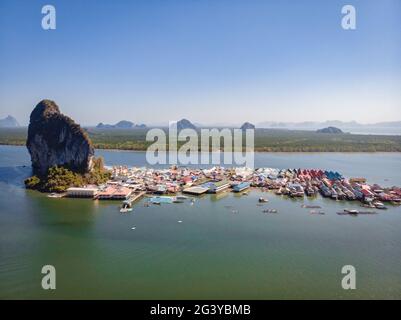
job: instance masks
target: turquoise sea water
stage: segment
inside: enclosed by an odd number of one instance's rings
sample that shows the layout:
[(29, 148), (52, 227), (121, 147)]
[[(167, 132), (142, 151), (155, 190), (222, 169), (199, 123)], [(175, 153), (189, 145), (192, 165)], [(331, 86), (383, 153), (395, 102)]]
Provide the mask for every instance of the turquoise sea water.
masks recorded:
[[(383, 298), (401, 299), (401, 207), (392, 207), (376, 215), (349, 217), (335, 214), (345, 208), (360, 208), (358, 202), (337, 202), (319, 197), (315, 199), (295, 200), (255, 191), (246, 196), (229, 193), (221, 195), (207, 195), (197, 199), (192, 206), (189, 202), (146, 207), (140, 201), (129, 214), (119, 214), (117, 202), (78, 199), (54, 199), (23, 188), (23, 179), (30, 174), (30, 160), (25, 148), (0, 146), (0, 298), (77, 299), (95, 298), (126, 299), (268, 299), (342, 298), (359, 299)], [(401, 154), (273, 154), (261, 153), (255, 155), (255, 166), (286, 168), (290, 167), (334, 169), (348, 176), (365, 176), (372, 182), (388, 185), (401, 185)], [(103, 155), (107, 164), (145, 165), (144, 152), (100, 151), (96, 153)], [(57, 289), (51, 292), (41, 289), (41, 267), (47, 264), (55, 265), (57, 274)], [(341, 266), (352, 264), (357, 270), (357, 290), (349, 291), (341, 289)], [(304, 202), (323, 206), (326, 215), (311, 215), (308, 210), (300, 207)], [(262, 207), (257, 206), (259, 196), (269, 198), (269, 202)], [(278, 214), (264, 214), (263, 208), (278, 209)]]

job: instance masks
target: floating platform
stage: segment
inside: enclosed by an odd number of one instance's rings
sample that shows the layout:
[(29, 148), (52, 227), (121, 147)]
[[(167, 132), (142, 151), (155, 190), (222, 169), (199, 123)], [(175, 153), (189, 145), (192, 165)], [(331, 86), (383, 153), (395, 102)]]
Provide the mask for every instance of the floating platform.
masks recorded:
[(195, 187), (190, 187), (183, 190), (183, 193), (193, 194), (196, 195), (200, 195), (206, 193), (209, 189), (209, 188), (198, 186), (193, 186)]
[(154, 204), (169, 203), (173, 203), (175, 198), (176, 197), (164, 196), (154, 196), (149, 199), (150, 202)]
[(230, 186), (230, 181), (226, 180), (221, 180), (223, 181), (211, 181), (200, 185), (200, 187), (204, 187), (208, 189), (207, 193), (214, 193), (216, 194), (221, 192), (229, 188)]
[(249, 188), (250, 187), (250, 183), (248, 182), (242, 182), (238, 184), (233, 187), (233, 191), (239, 193), (237, 192), (241, 192)]

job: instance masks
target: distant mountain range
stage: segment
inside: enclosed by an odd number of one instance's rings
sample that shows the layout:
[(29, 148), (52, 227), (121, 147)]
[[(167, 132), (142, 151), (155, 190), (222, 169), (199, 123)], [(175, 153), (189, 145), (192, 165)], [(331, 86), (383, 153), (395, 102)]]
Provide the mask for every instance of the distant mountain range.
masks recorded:
[[(256, 123), (255, 126), (258, 129), (262, 129), (299, 130), (305, 130), (314, 131), (325, 128), (330, 127), (338, 128), (345, 132), (351, 133), (389, 135), (401, 135), (401, 121), (394, 121), (380, 122), (368, 124), (364, 124), (353, 121), (330, 120), (322, 122), (315, 121), (293, 122), (267, 121)], [(194, 129), (201, 128), (238, 128), (243, 126), (243, 129), (253, 127), (253, 124), (246, 122), (242, 124), (236, 123), (231, 123), (219, 122), (206, 124), (197, 122), (192, 122), (184, 118), (177, 122), (177, 129), (180, 130), (188, 128)], [(122, 120), (114, 124), (99, 123), (95, 128), (104, 129), (124, 129), (147, 128), (146, 124), (134, 124), (132, 121)], [(11, 128), (20, 127), (20, 123), (12, 116), (10, 115), (0, 120), (0, 128)], [(149, 127), (165, 127), (168, 125), (162, 123), (158, 124), (153, 124)]]
[[(268, 129), (314, 131), (330, 127), (334, 127), (339, 129), (346, 133), (363, 134), (392, 135), (401, 135), (401, 121), (383, 122), (368, 124), (362, 124), (355, 121), (350, 121), (346, 122), (338, 120), (332, 120), (321, 122), (314, 121), (296, 122), (283, 122), (271, 121), (261, 122), (254, 125), (252, 123), (246, 122), (242, 124), (234, 123), (227, 123), (223, 122), (217, 123), (208, 123), (192, 122), (184, 118), (177, 122), (178, 131), (186, 128), (190, 128), (194, 129), (199, 128), (240, 128), (238, 127), (250, 128), (254, 126), (257, 129)], [(165, 127), (166, 125), (161, 123), (157, 124), (156, 123), (151, 125), (151, 127)]]
[[(179, 121), (176, 122), (177, 126), (177, 131), (179, 131), (183, 129), (193, 129), (195, 130), (199, 128), (213, 128), (213, 126), (207, 126), (197, 123), (193, 123), (187, 119), (184, 118)], [(239, 128), (242, 130), (251, 129), (255, 129), (255, 127), (252, 123), (246, 122), (242, 124), (243, 125)], [(233, 126), (232, 126), (228, 126), (226, 127), (233, 128)]]
[(272, 128), (295, 129), (307, 129), (312, 130), (321, 128), (331, 126), (343, 129), (344, 128), (392, 128), (401, 127), (401, 121), (385, 122), (381, 122), (369, 124), (362, 124), (355, 121), (344, 122), (337, 120), (328, 120), (330, 121), (320, 122), (307, 121), (303, 122), (267, 122), (269, 121), (258, 123), (256, 127), (263, 128)]
[(6, 118), (2, 119), (0, 119), (0, 127), (3, 128), (7, 128), (18, 127), (20, 126), (17, 120), (13, 117), (9, 115)]
[(384, 122), (380, 122), (368, 124), (362, 124), (355, 121), (344, 122), (337, 120), (330, 120), (332, 121), (318, 122), (309, 121), (301, 122), (263, 122), (256, 124), (257, 128), (285, 129), (290, 130), (312, 130), (314, 131), (322, 128), (331, 127), (335, 127), (340, 129), (345, 132), (367, 134), (378, 134), (393, 135), (391, 134), (400, 135), (401, 133), (401, 121)]
[(243, 130), (250, 129), (255, 129), (255, 125), (251, 124), (253, 123), (247, 122), (244, 123), (240, 126), (227, 124), (229, 125), (206, 125), (199, 123), (193, 123), (187, 119), (184, 118), (179, 121), (177, 121), (177, 130), (179, 131), (183, 129), (193, 129), (195, 130), (199, 128), (215, 128), (219, 127), (236, 128), (241, 127), (239, 128)]
[(99, 123), (96, 127), (96, 128), (103, 129), (109, 129), (114, 128), (121, 129), (140, 128), (146, 128), (146, 125), (142, 124), (137, 124), (136, 126), (133, 122), (125, 120), (122, 120), (115, 124), (114, 125), (110, 124)]

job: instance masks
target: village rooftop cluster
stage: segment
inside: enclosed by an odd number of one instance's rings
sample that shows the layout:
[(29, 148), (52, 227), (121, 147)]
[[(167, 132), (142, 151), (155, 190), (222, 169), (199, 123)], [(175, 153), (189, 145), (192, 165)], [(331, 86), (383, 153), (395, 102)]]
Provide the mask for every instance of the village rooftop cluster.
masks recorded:
[(364, 206), (374, 208), (385, 209), (383, 202), (395, 204), (401, 204), (401, 187), (384, 188), (376, 184), (369, 185), (365, 178), (345, 178), (338, 172), (315, 169), (286, 169), (264, 168), (252, 169), (244, 167), (227, 168), (221, 167), (216, 167), (205, 169), (190, 168), (173, 166), (165, 169), (158, 169), (141, 167), (114, 166), (110, 168), (112, 174), (111, 179), (106, 184), (98, 186), (88, 186), (81, 188), (68, 188), (66, 196), (71, 197), (85, 197), (102, 200), (123, 200), (132, 202), (147, 194), (160, 196), (152, 199), (161, 199), (163, 195), (167, 198), (182, 193), (194, 195), (200, 195), (206, 193), (217, 193), (231, 191), (246, 194), (249, 188), (257, 188), (263, 191), (270, 190), (276, 194), (292, 197), (313, 197), (319, 194), (326, 198), (338, 200), (360, 201)]

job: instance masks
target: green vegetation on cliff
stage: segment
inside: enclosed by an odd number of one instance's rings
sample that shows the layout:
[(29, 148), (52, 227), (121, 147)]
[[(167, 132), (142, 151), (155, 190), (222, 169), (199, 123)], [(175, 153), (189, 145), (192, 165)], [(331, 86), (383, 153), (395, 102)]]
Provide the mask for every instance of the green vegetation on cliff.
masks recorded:
[(93, 184), (97, 185), (105, 183), (110, 177), (110, 172), (103, 168), (103, 159), (100, 157), (93, 159), (93, 167), (90, 172), (83, 174), (74, 172), (68, 168), (56, 166), (49, 168), (46, 174), (42, 176), (35, 175), (25, 180), (25, 186), (30, 189), (33, 189), (45, 192), (65, 192), (70, 187), (81, 187), (88, 184)]

